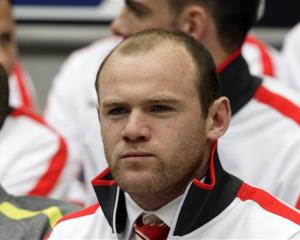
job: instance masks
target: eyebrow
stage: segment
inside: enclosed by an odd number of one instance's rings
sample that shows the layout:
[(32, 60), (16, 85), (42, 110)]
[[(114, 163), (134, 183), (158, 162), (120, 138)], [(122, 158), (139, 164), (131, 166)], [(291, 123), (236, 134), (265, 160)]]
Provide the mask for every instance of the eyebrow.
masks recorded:
[[(151, 98), (149, 99), (145, 99), (145, 101), (143, 101), (143, 103), (148, 104), (178, 104), (180, 101), (177, 99), (173, 97), (165, 96), (160, 96), (158, 97)], [(128, 105), (127, 103), (119, 99), (106, 99), (108, 100), (103, 100), (101, 104), (102, 106), (107, 108), (111, 107), (120, 106), (124, 106)]]
[(104, 107), (108, 107), (107, 108), (123, 105), (127, 105), (125, 103), (120, 100), (114, 99), (107, 99), (109, 100), (104, 100), (100, 102), (100, 105)]
[(153, 104), (159, 104), (163, 103), (174, 104), (179, 102), (176, 98), (164, 97), (157, 97), (159, 98), (155, 98), (147, 100), (146, 102)]
[(134, 6), (139, 8), (144, 11), (148, 11), (147, 12), (151, 10), (147, 7), (148, 6), (144, 4), (135, 0), (125, 0), (125, 4), (128, 6)]

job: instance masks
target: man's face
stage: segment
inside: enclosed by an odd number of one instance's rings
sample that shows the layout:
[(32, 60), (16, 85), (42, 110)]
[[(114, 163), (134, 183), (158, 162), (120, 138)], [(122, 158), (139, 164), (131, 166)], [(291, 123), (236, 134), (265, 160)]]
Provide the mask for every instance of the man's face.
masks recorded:
[(119, 16), (113, 21), (112, 28), (112, 32), (125, 38), (130, 36), (139, 31), (151, 28), (156, 28), (158, 27), (168, 29), (172, 29), (175, 23), (175, 14), (171, 10), (168, 4), (167, 0), (125, 0), (125, 4)]
[(13, 67), (16, 61), (17, 57), (17, 49), (15, 41), (14, 32), (14, 23), (11, 11), (11, 7), (7, 0), (0, 0), (0, 62), (8, 73), (11, 73)]
[(122, 189), (132, 195), (151, 193), (156, 194), (161, 193), (171, 195), (175, 197), (181, 194), (190, 180), (194, 177), (202, 175), (206, 165), (203, 155), (207, 145), (207, 121), (203, 117), (195, 82), (196, 68), (186, 50), (182, 48), (175, 48), (171, 43), (168, 47), (164, 44), (148, 53), (140, 53), (126, 56), (115, 53), (108, 61), (101, 74), (100, 86), (98, 90), (100, 91), (99, 114), (106, 156), (114, 178)]

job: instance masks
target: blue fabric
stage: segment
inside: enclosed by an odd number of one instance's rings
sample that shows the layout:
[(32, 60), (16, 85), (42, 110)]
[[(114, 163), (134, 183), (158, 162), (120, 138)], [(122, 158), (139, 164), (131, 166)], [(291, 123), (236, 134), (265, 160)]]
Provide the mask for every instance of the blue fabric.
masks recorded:
[(50, 6), (86, 6), (88, 7), (93, 6), (97, 6), (101, 4), (102, 0), (15, 0), (12, 2), (16, 5), (25, 5), (32, 6), (30, 5), (39, 6), (43, 5)]

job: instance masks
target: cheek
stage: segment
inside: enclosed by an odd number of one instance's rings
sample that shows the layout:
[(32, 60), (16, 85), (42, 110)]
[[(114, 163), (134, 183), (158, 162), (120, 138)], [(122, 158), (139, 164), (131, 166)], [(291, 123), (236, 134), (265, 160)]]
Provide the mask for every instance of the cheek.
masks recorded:
[(188, 155), (188, 152), (194, 152), (196, 148), (197, 150), (202, 144), (202, 143), (206, 141), (206, 138), (205, 127), (201, 121), (197, 122), (193, 121), (189, 121), (179, 125), (175, 128), (170, 128), (172, 127), (168, 126), (171, 131), (171, 135), (172, 134), (169, 138), (171, 140), (169, 144), (175, 148), (173, 152), (183, 152)]
[(120, 131), (116, 128), (114, 126), (101, 124), (101, 132), (102, 138), (104, 143), (107, 143), (107, 145), (110, 145), (116, 142), (121, 137), (120, 135)]
[(15, 44), (13, 44), (7, 48), (6, 51), (6, 56), (7, 60), (6, 64), (7, 66), (6, 65), (7, 72), (11, 72), (13, 68), (13, 67), (17, 61), (17, 50)]
[(102, 122), (101, 125), (101, 135), (102, 137), (105, 150), (108, 154), (112, 154), (115, 150), (118, 145), (122, 140), (122, 126), (115, 124), (110, 123), (106, 123)]

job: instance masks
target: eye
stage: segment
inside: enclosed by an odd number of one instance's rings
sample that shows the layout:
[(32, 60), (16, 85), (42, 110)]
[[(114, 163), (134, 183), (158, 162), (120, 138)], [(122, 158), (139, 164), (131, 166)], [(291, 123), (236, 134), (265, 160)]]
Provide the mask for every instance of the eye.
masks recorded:
[(158, 113), (162, 113), (169, 112), (173, 110), (174, 109), (170, 107), (165, 105), (154, 105), (150, 107), (150, 111), (153, 112)]
[(129, 1), (126, 4), (126, 5), (131, 12), (136, 16), (140, 18), (147, 14), (147, 11), (141, 6), (135, 3), (133, 3)]
[(125, 107), (115, 107), (113, 108), (108, 110), (107, 115), (117, 116), (121, 115), (126, 114), (129, 112)]
[(13, 41), (13, 37), (12, 34), (8, 33), (5, 33), (1, 35), (1, 45), (5, 46), (9, 44)]

